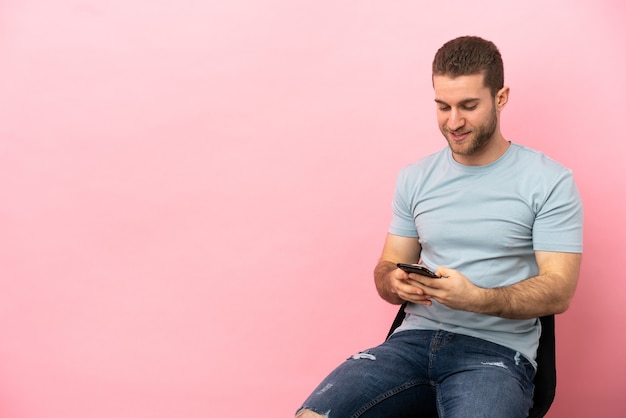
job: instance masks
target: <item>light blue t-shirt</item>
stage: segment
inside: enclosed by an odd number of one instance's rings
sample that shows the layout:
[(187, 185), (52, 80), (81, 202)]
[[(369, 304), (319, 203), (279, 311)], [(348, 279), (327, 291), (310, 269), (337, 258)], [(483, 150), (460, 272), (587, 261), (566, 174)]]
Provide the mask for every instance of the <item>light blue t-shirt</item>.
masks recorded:
[[(441, 266), (457, 269), (479, 287), (490, 288), (509, 285), (539, 274), (534, 251), (546, 251), (582, 253), (583, 214), (581, 200), (570, 170), (539, 152), (516, 144), (511, 144), (508, 150), (497, 161), (485, 166), (466, 166), (455, 162), (448, 147), (402, 169), (398, 176), (393, 204), (393, 216), (389, 230), (391, 234), (408, 237), (418, 237), (422, 248), (421, 262), (433, 270)], [(523, 354), (534, 363), (541, 329), (539, 319), (515, 320), (455, 310), (433, 301), (432, 307), (410, 304), (406, 307), (407, 317), (397, 331), (409, 329), (439, 329), (480, 338), (508, 347)]]

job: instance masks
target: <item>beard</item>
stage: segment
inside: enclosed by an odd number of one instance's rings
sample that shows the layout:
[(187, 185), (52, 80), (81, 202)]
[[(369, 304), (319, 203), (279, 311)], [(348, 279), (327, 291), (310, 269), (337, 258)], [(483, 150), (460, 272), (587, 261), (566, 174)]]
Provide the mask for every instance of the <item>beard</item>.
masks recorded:
[(465, 144), (457, 144), (454, 140), (450, 139), (448, 135), (450, 131), (445, 127), (440, 128), (446, 139), (451, 150), (456, 154), (466, 156), (470, 156), (481, 150), (485, 145), (489, 143), (497, 128), (497, 114), (495, 105), (494, 104), (489, 118), (485, 123), (474, 129), (473, 136), (468, 138), (469, 141)]

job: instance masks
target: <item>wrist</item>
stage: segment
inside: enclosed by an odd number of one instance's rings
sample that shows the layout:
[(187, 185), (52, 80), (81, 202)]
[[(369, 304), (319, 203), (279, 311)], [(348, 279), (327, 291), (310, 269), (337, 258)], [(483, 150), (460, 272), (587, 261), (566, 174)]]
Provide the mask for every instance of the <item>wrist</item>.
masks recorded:
[(395, 263), (387, 261), (380, 261), (375, 269), (374, 274), (377, 291), (382, 298), (392, 304), (401, 304), (405, 301), (398, 296), (396, 288), (393, 284), (393, 272), (398, 269)]

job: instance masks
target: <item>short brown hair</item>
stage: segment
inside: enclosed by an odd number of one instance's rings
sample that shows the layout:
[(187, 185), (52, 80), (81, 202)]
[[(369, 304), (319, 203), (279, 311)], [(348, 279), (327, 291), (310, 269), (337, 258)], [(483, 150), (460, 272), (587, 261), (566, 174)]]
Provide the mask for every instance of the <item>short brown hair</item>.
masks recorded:
[(492, 96), (496, 95), (498, 91), (504, 87), (504, 74), (502, 57), (497, 47), (491, 42), (475, 36), (463, 36), (447, 42), (438, 50), (433, 60), (432, 69), (433, 76), (438, 75), (444, 75), (454, 77), (477, 74), (482, 72), (484, 75), (484, 85), (490, 89)]

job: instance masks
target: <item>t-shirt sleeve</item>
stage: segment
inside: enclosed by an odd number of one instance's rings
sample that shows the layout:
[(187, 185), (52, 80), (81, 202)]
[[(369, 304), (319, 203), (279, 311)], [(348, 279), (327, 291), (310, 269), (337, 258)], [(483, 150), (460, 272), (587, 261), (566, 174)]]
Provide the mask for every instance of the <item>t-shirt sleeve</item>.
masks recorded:
[(538, 251), (547, 251), (581, 253), (583, 248), (583, 210), (581, 198), (573, 178), (572, 172), (568, 170), (558, 178), (538, 210), (533, 227), (533, 250)]
[(411, 200), (411, 193), (407, 180), (406, 169), (401, 171), (397, 178), (392, 205), (392, 218), (388, 232), (395, 235), (414, 238), (419, 236), (415, 224), (414, 215)]

